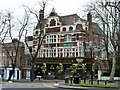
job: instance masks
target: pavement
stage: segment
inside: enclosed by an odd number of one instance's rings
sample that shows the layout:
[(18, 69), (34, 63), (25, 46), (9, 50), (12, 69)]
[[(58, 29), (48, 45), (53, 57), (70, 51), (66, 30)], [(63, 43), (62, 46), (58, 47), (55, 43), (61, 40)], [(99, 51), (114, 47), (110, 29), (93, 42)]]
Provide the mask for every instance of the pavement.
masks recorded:
[(101, 87), (93, 87), (81, 86), (77, 86), (73, 85), (75, 86), (71, 85), (59, 85), (58, 88), (70, 89), (74, 89), (85, 90), (120, 90), (120, 88), (107, 88), (103, 87), (105, 88)]
[[(81, 86), (69, 84), (62, 84), (58, 86), (58, 88), (62, 88), (71, 89), (76, 89), (89, 90), (87, 89), (92, 90), (102, 90), (106, 89), (111, 90), (120, 90), (120, 88), (114, 87), (106, 87), (92, 86)], [(107, 85), (120, 85), (120, 81), (116, 81), (115, 83), (107, 83)], [(106, 82), (102, 81), (100, 82), (99, 83), (99, 84), (104, 85), (106, 84), (104, 83)], [(94, 81), (93, 84), (97, 84), (97, 81)], [(81, 83), (84, 83), (83, 79), (82, 81), (81, 79)], [(87, 80), (86, 83), (89, 83), (89, 80)]]

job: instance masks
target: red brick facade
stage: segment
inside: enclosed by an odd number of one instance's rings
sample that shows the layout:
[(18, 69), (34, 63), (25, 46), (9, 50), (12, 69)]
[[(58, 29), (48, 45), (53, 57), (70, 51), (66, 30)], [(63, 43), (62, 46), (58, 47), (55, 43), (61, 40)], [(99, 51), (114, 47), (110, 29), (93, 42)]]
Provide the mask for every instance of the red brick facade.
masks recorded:
[[(43, 46), (45, 47), (41, 48), (40, 54), (39, 52), (40, 57), (91, 57), (90, 52), (85, 52), (86, 46), (89, 46), (90, 42), (94, 43), (94, 45), (103, 46), (102, 39), (102, 34), (100, 33), (98, 35), (98, 32), (103, 32), (100, 30), (102, 29), (96, 30), (95, 27), (98, 27), (98, 24), (92, 22), (92, 16), (89, 12), (87, 15), (87, 20), (82, 19), (76, 14), (65, 16), (59, 16), (55, 13), (57, 12), (51, 12), (48, 18), (44, 19), (45, 21), (44, 26), (47, 26), (44, 29), (44, 34), (46, 34), (46, 36), (44, 40), (43, 41)], [(33, 45), (33, 55), (35, 51), (35, 47), (34, 45), (37, 44), (37, 40), (34, 37)], [(100, 52), (100, 58), (102, 59), (102, 52)], [(41, 28), (37, 28), (40, 25), (36, 26), (36, 31), (37, 30)], [(94, 57), (97, 58), (97, 54), (95, 52)], [(104, 58), (105, 62), (107, 62), (106, 59), (105, 60)], [(33, 36), (37, 37), (36, 35)], [(98, 60), (94, 61), (97, 62), (97, 61)], [(97, 65), (97, 64), (98, 63), (94, 64)], [(101, 62), (102, 65), (102, 60)], [(35, 30), (34, 31), (35, 33)]]

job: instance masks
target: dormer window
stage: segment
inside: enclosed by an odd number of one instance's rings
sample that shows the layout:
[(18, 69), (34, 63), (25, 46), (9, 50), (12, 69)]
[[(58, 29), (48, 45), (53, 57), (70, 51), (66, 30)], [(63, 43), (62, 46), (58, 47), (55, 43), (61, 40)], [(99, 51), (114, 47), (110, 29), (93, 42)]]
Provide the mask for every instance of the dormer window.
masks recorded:
[(60, 25), (60, 23), (57, 23), (57, 25)]
[(72, 31), (73, 29), (73, 27), (69, 27), (69, 31)]
[(66, 31), (66, 28), (64, 26), (63, 31)]
[(85, 27), (86, 32), (87, 31), (87, 27)]
[(82, 30), (83, 29), (82, 24), (77, 24), (76, 26), (76, 30)]
[(35, 34), (38, 35), (38, 31), (36, 31)]

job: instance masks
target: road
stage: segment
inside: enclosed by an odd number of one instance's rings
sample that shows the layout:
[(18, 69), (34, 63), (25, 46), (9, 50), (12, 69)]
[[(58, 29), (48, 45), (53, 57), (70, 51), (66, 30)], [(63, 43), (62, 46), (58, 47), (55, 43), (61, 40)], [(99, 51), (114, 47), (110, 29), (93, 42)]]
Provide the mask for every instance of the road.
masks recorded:
[[(11, 83), (5, 82), (7, 83), (2, 83), (1, 82), (0, 87), (2, 87), (2, 90), (43, 90), (43, 89), (47, 90), (45, 89), (49, 90), (47, 89), (52, 90), (75, 90), (74, 88), (76, 87), (72, 86), (68, 86), (67, 88), (60, 88), (59, 86), (59, 88), (54, 85), (55, 83), (54, 82), (50, 82), (36, 83)], [(120, 89), (106, 88), (98, 88), (94, 87), (96, 88), (88, 87), (77, 87), (76, 89), (79, 90), (105, 90), (103, 89), (108, 90), (118, 90)]]
[(2, 82), (1, 84), (0, 82), (0, 87), (4, 90), (8, 90), (17, 89), (21, 90), (26, 89), (24, 90), (28, 89), (32, 89), (31, 90), (35, 89), (36, 90), (38, 88), (45, 88), (43, 89), (47, 88), (45, 89), (49, 88), (53, 88), (51, 89), (56, 88), (58, 87), (54, 86), (55, 82), (44, 82), (40, 83), (42, 82), (38, 83), (14, 83)]
[(52, 84), (48, 83), (44, 84), (46, 83), (37, 84), (39, 83), (3, 83), (5, 84), (0, 84), (1, 87), (2, 85), (2, 90), (44, 90), (42, 89), (47, 90), (69, 90), (71, 89), (57, 88), (57, 87), (53, 85), (53, 82)]

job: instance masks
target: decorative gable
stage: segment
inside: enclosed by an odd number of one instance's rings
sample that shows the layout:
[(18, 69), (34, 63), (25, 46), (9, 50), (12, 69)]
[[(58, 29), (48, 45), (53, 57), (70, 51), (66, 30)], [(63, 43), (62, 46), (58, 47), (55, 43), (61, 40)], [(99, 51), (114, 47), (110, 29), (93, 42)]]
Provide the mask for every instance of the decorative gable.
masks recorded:
[(58, 15), (55, 11), (54, 7), (49, 15), (49, 17), (51, 17), (58, 16)]
[(51, 19), (50, 24), (50, 26), (56, 26), (56, 20), (55, 19)]

